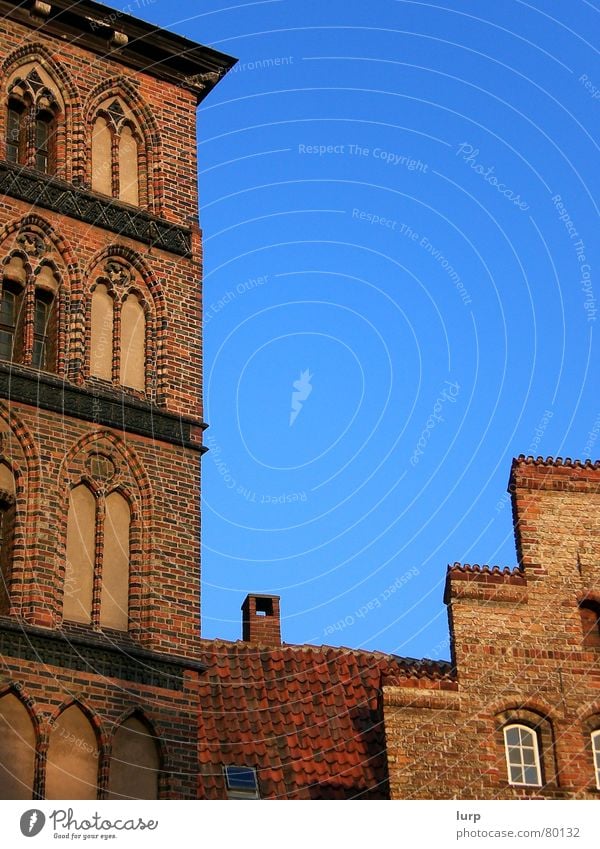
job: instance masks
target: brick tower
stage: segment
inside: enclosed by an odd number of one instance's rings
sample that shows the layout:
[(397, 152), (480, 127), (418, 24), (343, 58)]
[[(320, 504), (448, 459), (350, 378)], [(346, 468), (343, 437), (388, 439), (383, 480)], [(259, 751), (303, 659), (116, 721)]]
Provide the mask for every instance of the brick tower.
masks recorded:
[(0, 325), (0, 798), (188, 798), (196, 796), (198, 680), (200, 525), (199, 459), (202, 451), (201, 362), (201, 236), (197, 221), (196, 107), (235, 60), (93, 2), (0, 2), (0, 261), (2, 267)]

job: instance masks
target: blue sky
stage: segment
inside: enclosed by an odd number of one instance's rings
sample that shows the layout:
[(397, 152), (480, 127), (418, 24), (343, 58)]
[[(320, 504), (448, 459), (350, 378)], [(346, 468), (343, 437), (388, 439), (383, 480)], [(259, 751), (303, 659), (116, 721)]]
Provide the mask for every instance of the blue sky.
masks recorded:
[(248, 3), (140, 1), (129, 5), (133, 14), (240, 58), (239, 63), (199, 109), (201, 223), (205, 234), (205, 398), (209, 452), (203, 461), (203, 636), (240, 637), (240, 606), (247, 591), (281, 594), (284, 640), (385, 650), (409, 656), (449, 657), (443, 589), (447, 563), (457, 561), (515, 565), (510, 504), (505, 495), (511, 459), (520, 453), (577, 457), (600, 456), (596, 324), (600, 297), (598, 219), (598, 119), (600, 115), (600, 62), (592, 40), (599, 14), (587, 0), (487, 3), (449, 0), (439, 4), (386, 0), (317, 3), (293, 0)]

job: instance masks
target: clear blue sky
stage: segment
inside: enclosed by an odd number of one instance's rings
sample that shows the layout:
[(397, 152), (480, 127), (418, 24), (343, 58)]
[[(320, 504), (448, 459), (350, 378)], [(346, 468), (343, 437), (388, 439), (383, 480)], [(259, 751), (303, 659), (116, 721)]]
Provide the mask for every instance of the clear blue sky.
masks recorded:
[(132, 2), (129, 8), (140, 17), (240, 58), (238, 63), (199, 110), (201, 219), (205, 235), (205, 395), (210, 451), (203, 460), (203, 635), (239, 638), (241, 602), (248, 590), (281, 594), (284, 640), (387, 650), (409, 656), (449, 657), (443, 587), (448, 561), (516, 564), (510, 510), (505, 494), (511, 458), (519, 452), (584, 458), (600, 456), (597, 351), (600, 245), (598, 237), (600, 73), (597, 48), (598, 10), (588, 0), (487, 3), (451, 0), (438, 4), (395, 0), (307, 2), (280, 0), (240, 4), (199, 0)]

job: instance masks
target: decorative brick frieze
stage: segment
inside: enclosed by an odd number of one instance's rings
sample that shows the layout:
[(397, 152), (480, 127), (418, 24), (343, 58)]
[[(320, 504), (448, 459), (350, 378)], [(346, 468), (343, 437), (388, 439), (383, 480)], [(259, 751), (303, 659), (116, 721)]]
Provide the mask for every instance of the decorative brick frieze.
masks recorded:
[(45, 176), (5, 161), (0, 163), (0, 193), (61, 214), (133, 239), (179, 256), (189, 257), (191, 253), (191, 237), (189, 229), (167, 222), (142, 210), (125, 206), (114, 199), (101, 197), (54, 178)]

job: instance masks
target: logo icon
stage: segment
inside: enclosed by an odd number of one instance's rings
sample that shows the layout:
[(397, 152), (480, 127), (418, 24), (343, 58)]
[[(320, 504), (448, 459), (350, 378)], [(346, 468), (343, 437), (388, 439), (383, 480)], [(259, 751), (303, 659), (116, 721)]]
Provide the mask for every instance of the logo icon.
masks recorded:
[(23, 835), (28, 837), (32, 837), (38, 835), (45, 825), (45, 815), (41, 810), (35, 809), (27, 810), (21, 817), (20, 822), (20, 828)]
[(303, 406), (303, 402), (308, 398), (313, 388), (310, 382), (313, 376), (308, 369), (301, 372), (299, 379), (293, 382), (294, 391), (291, 397), (291, 409), (289, 423), (290, 428), (294, 423)]

